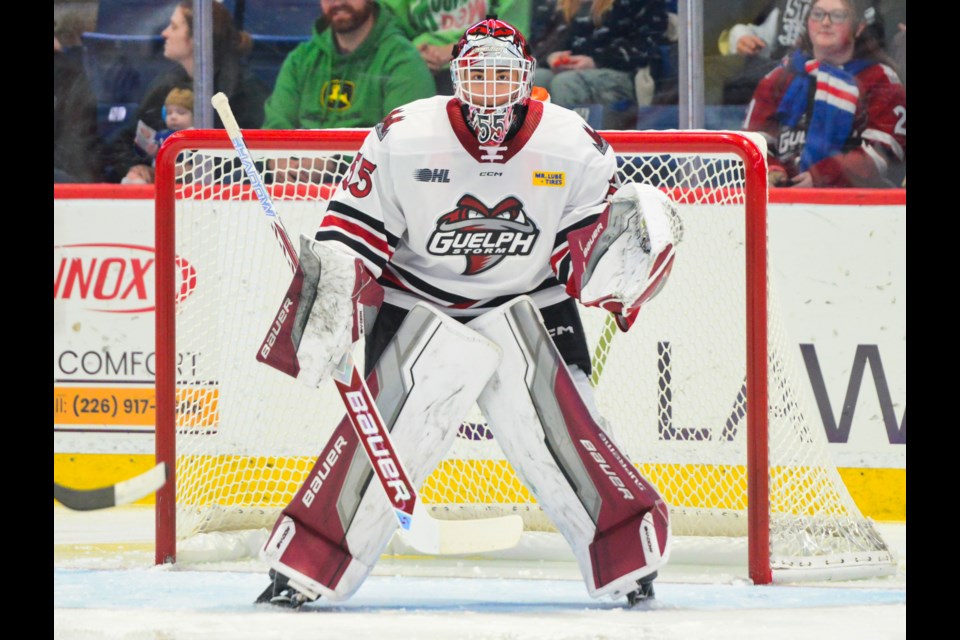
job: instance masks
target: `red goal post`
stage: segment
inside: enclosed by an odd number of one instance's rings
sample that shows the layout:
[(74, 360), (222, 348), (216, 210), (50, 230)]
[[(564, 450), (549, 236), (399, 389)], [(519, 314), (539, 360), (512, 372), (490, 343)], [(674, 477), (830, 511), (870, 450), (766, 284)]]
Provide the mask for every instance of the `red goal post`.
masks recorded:
[[(762, 141), (743, 133), (696, 131), (630, 132), (602, 132), (617, 153), (623, 180), (643, 179), (667, 191), (679, 204), (686, 234), (670, 284), (628, 334), (617, 335), (596, 311), (582, 309), (594, 353), (594, 375), (601, 412), (614, 419), (615, 433), (639, 469), (661, 490), (671, 507), (674, 533), (694, 539), (745, 538), (750, 577), (755, 583), (820, 577), (842, 566), (855, 576), (891, 573), (895, 561), (870, 521), (859, 513), (830, 459), (821, 426), (808, 424), (800, 378), (790, 377), (791, 350), (769, 292), (766, 161)], [(156, 327), (157, 459), (176, 471), (156, 497), (157, 563), (175, 561), (178, 541), (203, 532), (268, 526), (292, 496), (342, 410), (316, 392), (310, 397), (292, 380), (275, 377), (253, 357), (290, 277), (282, 260), (224, 130), (188, 130), (171, 136), (158, 155), (156, 177), (157, 318)], [(278, 211), (291, 233), (312, 233), (350, 155), (357, 150), (369, 130), (249, 131), (243, 133), (252, 155), (261, 165)], [(496, 451), (495, 436), (486, 430), (481, 414), (466, 417), (456, 447), (424, 486), (423, 497), (444, 517), (480, 517), (497, 512), (522, 512), (531, 529), (550, 528)], [(289, 158), (310, 159), (314, 170), (303, 182), (280, 183), (272, 168)], [(284, 414), (283, 402), (299, 406), (310, 418)], [(679, 368), (686, 368), (683, 386), (673, 381)], [(648, 356), (653, 365), (634, 375)], [(706, 405), (703, 414), (686, 406)]]

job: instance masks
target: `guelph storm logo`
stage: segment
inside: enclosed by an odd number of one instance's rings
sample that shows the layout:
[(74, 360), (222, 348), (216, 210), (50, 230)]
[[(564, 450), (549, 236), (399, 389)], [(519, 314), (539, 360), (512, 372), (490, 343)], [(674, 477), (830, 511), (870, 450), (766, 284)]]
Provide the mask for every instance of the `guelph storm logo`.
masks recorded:
[(492, 268), (506, 256), (519, 255), (529, 255), (540, 232), (524, 213), (522, 204), (517, 198), (509, 196), (491, 208), (472, 195), (467, 194), (460, 198), (456, 209), (442, 216), (429, 240), (428, 250), (431, 254), (448, 256), (463, 255), (467, 261), (463, 275), (474, 275)]

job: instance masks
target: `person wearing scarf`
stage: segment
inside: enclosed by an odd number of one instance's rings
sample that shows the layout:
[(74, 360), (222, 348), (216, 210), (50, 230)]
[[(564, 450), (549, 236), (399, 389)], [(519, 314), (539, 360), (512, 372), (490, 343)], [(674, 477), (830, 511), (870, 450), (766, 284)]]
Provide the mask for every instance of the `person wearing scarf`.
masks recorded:
[(862, 0), (815, 0), (807, 17), (807, 31), (800, 46), (760, 82), (747, 111), (744, 129), (761, 132), (768, 144), (768, 176), (771, 186), (880, 188), (901, 186), (905, 175), (906, 117), (905, 90), (891, 62), (867, 33)]

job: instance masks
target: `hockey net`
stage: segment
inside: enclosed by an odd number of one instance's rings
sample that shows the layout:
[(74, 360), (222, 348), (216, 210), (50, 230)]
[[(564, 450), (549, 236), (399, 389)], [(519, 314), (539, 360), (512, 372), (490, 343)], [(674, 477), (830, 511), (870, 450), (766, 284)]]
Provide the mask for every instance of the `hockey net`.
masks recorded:
[[(581, 309), (593, 352), (593, 376), (598, 404), (619, 443), (643, 475), (658, 487), (670, 506), (675, 540), (690, 539), (707, 554), (738, 540), (746, 545), (750, 577), (756, 582), (887, 574), (895, 570), (895, 560), (872, 522), (861, 514), (840, 478), (795, 363), (799, 353), (784, 331), (767, 265), (765, 162), (757, 142), (734, 132), (609, 132), (623, 181), (645, 181), (665, 190), (679, 203), (685, 231), (668, 287), (643, 311), (630, 333), (618, 333), (603, 312)], [(159, 155), (157, 171), (157, 456), (176, 466), (176, 483), (157, 495), (157, 562), (174, 560), (178, 543), (204, 533), (271, 528), (281, 508), (291, 500), (344, 411), (334, 385), (312, 391), (253, 358), (291, 278), (290, 270), (223, 131), (194, 130), (177, 134)], [(313, 233), (366, 130), (331, 131), (247, 131), (244, 137), (291, 237)], [(512, 471), (477, 409), (462, 422), (456, 444), (420, 490), (422, 499), (438, 518), (479, 518), (506, 513), (519, 513), (530, 531), (554, 528)], [(362, 367), (362, 348), (354, 354)]]

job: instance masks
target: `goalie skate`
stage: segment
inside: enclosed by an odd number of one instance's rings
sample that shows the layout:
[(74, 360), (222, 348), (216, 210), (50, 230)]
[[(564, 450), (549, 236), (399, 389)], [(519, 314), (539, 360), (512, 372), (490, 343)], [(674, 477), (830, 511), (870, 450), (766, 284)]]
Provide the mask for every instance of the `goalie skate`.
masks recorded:
[(634, 590), (627, 594), (628, 607), (632, 607), (642, 602), (652, 600), (655, 598), (653, 582), (657, 576), (657, 571), (639, 580), (638, 581), (638, 589)]
[(282, 608), (299, 610), (304, 603), (315, 601), (297, 590), (289, 584), (289, 579), (285, 576), (271, 569), (269, 573), (271, 580), (270, 585), (255, 599), (255, 604), (268, 604)]

